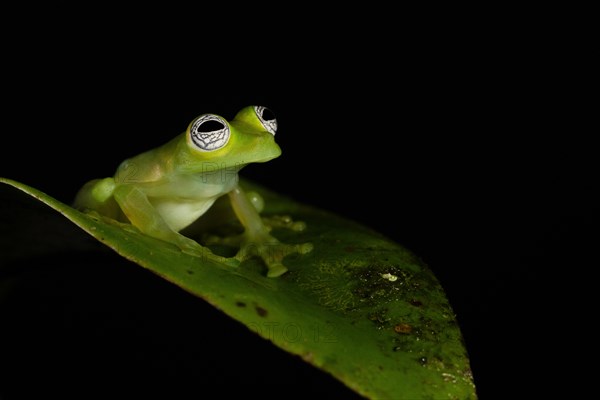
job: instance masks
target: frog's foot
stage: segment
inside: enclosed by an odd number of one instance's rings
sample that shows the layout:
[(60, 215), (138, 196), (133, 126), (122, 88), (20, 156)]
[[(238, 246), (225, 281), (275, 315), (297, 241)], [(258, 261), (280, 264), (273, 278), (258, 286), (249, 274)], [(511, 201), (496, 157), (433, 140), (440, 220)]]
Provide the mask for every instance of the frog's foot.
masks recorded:
[(267, 277), (278, 277), (289, 270), (283, 265), (282, 261), (287, 255), (295, 253), (301, 254), (305, 254), (313, 250), (313, 245), (310, 243), (296, 244), (285, 244), (280, 242), (270, 235), (265, 235), (253, 240), (246, 236), (241, 245), (240, 249), (235, 258), (241, 262), (252, 257), (258, 257), (262, 259), (268, 268)]
[(306, 230), (306, 223), (302, 221), (295, 221), (289, 216), (285, 215), (281, 216), (277, 215), (276, 216), (262, 217), (262, 220), (265, 226), (270, 230), (274, 228), (284, 228), (299, 232)]
[[(281, 228), (289, 229), (296, 232), (300, 232), (306, 230), (306, 223), (302, 221), (295, 221), (289, 216), (278, 216), (264, 217), (261, 218), (265, 231), (269, 233), (272, 229)], [(202, 242), (206, 245), (213, 245), (217, 244), (234, 247), (240, 247), (244, 241), (247, 241), (247, 236), (245, 232), (241, 234), (233, 235), (223, 237), (211, 234), (207, 234), (202, 238)]]
[(229, 258), (220, 256), (215, 254), (209, 249), (201, 245), (195, 241), (189, 238), (181, 237), (176, 244), (180, 249), (184, 253), (206, 260), (215, 262), (227, 265), (233, 267), (239, 267), (240, 261), (235, 258)]

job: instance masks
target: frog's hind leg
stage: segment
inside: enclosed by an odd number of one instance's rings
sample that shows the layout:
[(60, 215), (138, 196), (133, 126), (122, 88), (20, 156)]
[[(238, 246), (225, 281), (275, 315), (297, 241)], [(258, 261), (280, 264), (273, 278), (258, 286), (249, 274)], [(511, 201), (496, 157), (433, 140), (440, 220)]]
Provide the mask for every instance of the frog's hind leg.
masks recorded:
[(116, 187), (114, 179), (111, 177), (107, 178), (91, 180), (82, 187), (77, 194), (73, 203), (73, 207), (79, 210), (88, 212), (93, 211), (101, 215), (114, 219), (118, 219), (121, 214), (119, 206), (115, 200), (113, 195)]
[(240, 263), (236, 260), (218, 256), (195, 241), (177, 232), (170, 227), (153, 205), (143, 191), (132, 185), (121, 185), (116, 189), (114, 194), (115, 198), (123, 212), (130, 222), (143, 233), (149, 236), (174, 244), (183, 252), (197, 257), (204, 258), (224, 264), (234, 266)]

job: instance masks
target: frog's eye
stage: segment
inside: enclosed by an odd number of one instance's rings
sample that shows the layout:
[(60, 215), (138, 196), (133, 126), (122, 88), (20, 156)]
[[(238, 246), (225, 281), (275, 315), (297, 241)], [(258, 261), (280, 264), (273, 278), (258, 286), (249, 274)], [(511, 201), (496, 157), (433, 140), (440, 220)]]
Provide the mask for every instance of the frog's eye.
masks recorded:
[(199, 117), (191, 124), (190, 131), (191, 139), (198, 149), (206, 151), (211, 151), (219, 149), (226, 145), (230, 137), (230, 129), (228, 124), (222, 117), (212, 114), (206, 114)]
[(265, 129), (274, 136), (277, 130), (277, 121), (273, 112), (269, 109), (263, 106), (254, 106), (255, 113)]

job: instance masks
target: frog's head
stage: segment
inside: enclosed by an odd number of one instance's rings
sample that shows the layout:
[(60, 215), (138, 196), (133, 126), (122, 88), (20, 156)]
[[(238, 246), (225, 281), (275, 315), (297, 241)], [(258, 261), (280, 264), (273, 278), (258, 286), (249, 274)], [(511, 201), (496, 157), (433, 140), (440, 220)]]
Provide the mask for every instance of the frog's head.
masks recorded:
[(188, 152), (188, 163), (192, 160), (198, 163), (216, 163), (222, 168), (241, 167), (250, 163), (265, 162), (277, 157), (282, 153), (274, 138), (277, 128), (277, 122), (271, 110), (262, 106), (248, 106), (237, 113), (233, 120), (229, 121), (220, 116), (213, 114), (202, 114), (190, 123), (185, 133)]

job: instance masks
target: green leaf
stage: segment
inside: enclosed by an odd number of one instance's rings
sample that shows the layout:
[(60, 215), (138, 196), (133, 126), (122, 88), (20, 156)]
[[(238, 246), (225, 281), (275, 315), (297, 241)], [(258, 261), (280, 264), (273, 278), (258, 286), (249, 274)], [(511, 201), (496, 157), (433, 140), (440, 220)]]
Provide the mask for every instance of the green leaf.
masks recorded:
[(142, 234), (131, 226), (100, 217), (85, 214), (29, 186), (1, 177), (0, 182), (13, 186), (49, 206), (119, 254), (205, 300), (281, 348), (326, 371), (355, 391), (369, 398), (380, 399), (476, 399), (476, 394), (467, 354), (457, 322), (443, 290), (428, 267), (409, 251), (366, 227), (324, 211), (300, 204), (247, 181), (241, 181), (245, 189), (259, 192), (265, 199), (266, 207), (264, 215), (287, 215), (307, 223), (307, 229), (302, 233), (279, 230), (273, 232), (281, 241), (292, 243), (312, 242), (315, 248), (310, 254), (289, 256), (284, 260), (290, 271), (279, 278), (266, 278), (266, 269), (260, 260), (248, 260), (236, 269), (186, 254), (170, 244)]

